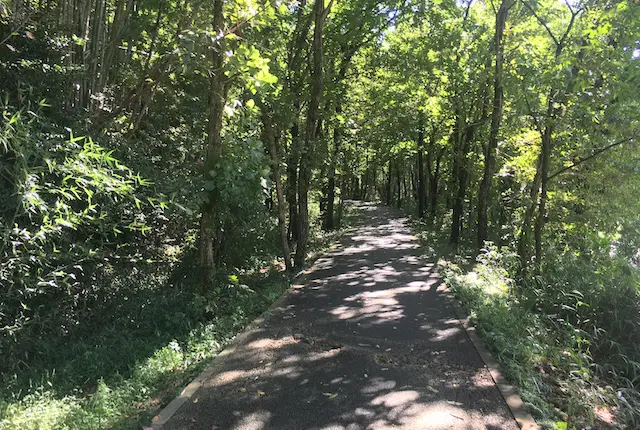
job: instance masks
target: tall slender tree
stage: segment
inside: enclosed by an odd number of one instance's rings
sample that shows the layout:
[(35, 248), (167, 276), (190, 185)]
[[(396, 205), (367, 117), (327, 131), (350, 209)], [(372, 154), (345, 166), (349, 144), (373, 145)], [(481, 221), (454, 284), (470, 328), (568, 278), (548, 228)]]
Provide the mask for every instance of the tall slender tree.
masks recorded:
[(477, 231), (477, 245), (478, 249), (482, 248), (489, 235), (488, 228), (489, 221), (488, 212), (491, 205), (491, 185), (495, 174), (496, 152), (503, 113), (504, 97), (503, 69), (504, 65), (504, 44), (503, 40), (505, 27), (508, 17), (509, 11), (516, 2), (512, 0), (502, 0), (496, 16), (493, 46), (495, 59), (494, 80), (494, 92), (491, 117), (491, 126), (484, 156), (484, 171), (482, 180), (479, 187), (478, 196)]

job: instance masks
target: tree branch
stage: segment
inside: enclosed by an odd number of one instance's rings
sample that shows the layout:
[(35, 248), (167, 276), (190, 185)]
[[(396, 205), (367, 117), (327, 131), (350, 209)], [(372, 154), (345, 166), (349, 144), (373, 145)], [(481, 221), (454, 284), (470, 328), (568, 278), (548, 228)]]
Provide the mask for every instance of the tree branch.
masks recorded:
[(523, 95), (527, 108), (529, 115), (532, 119), (534, 125), (539, 132), (542, 133), (542, 129), (539, 122), (538, 117), (538, 116), (533, 110), (530, 104), (529, 99), (527, 96), (527, 93), (525, 88), (523, 88)]
[(12, 37), (18, 34), (18, 33), (22, 28), (24, 26), (28, 23), (31, 17), (31, 12), (24, 17), (23, 21), (19, 23), (17, 27), (14, 30), (10, 31), (9, 35), (6, 37), (1, 41), (0, 40), (0, 45), (4, 44)]
[(548, 26), (546, 22), (542, 19), (528, 3), (526, 0), (522, 0), (523, 5), (530, 11), (539, 23), (543, 26), (554, 42), (556, 46), (556, 47), (560, 46), (558, 39), (556, 37)]
[(223, 32), (220, 39), (230, 34), (234, 34), (245, 27), (247, 25), (261, 13), (266, 9), (266, 4), (260, 7), (254, 14), (237, 23), (232, 27)]
[(561, 38), (559, 43), (557, 46), (556, 55), (559, 55), (563, 48), (567, 38), (571, 31), (574, 24), (576, 17), (582, 12), (582, 8), (575, 11), (573, 9), (567, 1), (566, 3), (569, 9), (571, 14), (571, 18), (569, 23), (565, 32)]
[(633, 136), (617, 141), (602, 148), (596, 150), (588, 156), (580, 159), (574, 162), (570, 165), (564, 167), (547, 177), (547, 180), (550, 180), (563, 173), (574, 168), (587, 161), (594, 158), (599, 155), (608, 150), (629, 142), (635, 141), (636, 137), (635, 133)]
[(322, 22), (325, 22), (331, 10), (334, 0), (330, 0), (329, 4), (326, 6), (322, 12), (322, 19), (321, 17)]
[(470, 11), (471, 5), (472, 7), (473, 0), (469, 0), (468, 5), (467, 3), (466, 7), (463, 20), (463, 26), (464, 24), (468, 18)]

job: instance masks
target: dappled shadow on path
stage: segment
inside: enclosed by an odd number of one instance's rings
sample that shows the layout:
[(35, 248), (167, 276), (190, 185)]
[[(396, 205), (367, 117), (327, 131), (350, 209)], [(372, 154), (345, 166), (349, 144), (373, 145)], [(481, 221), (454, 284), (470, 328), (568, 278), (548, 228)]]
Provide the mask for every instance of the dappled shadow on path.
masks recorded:
[(195, 395), (165, 427), (173, 429), (380, 429), (395, 428), (418, 429), (517, 429), (516, 425), (489, 374), (446, 301), (438, 291), (440, 283), (433, 271), (434, 265), (420, 260), (417, 239), (410, 234), (405, 220), (392, 210), (365, 203), (353, 203), (361, 213), (359, 224), (328, 255), (318, 260), (308, 273), (303, 285), (296, 286), (282, 305), (235, 350)]

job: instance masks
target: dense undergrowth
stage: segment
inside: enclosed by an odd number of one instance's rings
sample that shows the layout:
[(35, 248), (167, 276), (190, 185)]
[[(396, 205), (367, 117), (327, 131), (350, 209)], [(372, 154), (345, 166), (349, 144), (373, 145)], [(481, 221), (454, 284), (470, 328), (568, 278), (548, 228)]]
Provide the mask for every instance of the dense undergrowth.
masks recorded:
[[(282, 294), (290, 284), (281, 262), (274, 260), (229, 276), (228, 281), (212, 291), (202, 294), (198, 288), (198, 280), (189, 268), (195, 263), (189, 255), (177, 262), (168, 264), (148, 263), (109, 271), (109, 276), (101, 280), (103, 288), (109, 284), (108, 292), (98, 295), (86, 304), (91, 313), (71, 332), (24, 338), (20, 340), (25, 359), (3, 362), (3, 370), (14, 370), (3, 374), (0, 384), (3, 395), (0, 401), (0, 429), (17, 429), (79, 428), (86, 429), (119, 428), (138, 428), (175, 396), (184, 385), (241, 330)], [(315, 236), (313, 251), (321, 250), (335, 237), (335, 233)]]
[(22, 340), (37, 355), (28, 361), (29, 367), (2, 380), (3, 393), (13, 393), (2, 400), (0, 428), (135, 428), (175, 395), (178, 390), (245, 325), (268, 306), (288, 285), (287, 278), (277, 272), (272, 275), (250, 276), (247, 281), (252, 288), (240, 288), (232, 283), (222, 291), (203, 295), (191, 287), (198, 284), (187, 277), (179, 283), (170, 282), (170, 271), (153, 266), (126, 272), (108, 279), (115, 291), (107, 297), (99, 297), (90, 319), (81, 322), (81, 328), (67, 335)]
[[(198, 215), (184, 196), (198, 194), (199, 181), (187, 181), (191, 168), (159, 170), (148, 158), (128, 153), (122, 139), (114, 135), (100, 138), (102, 145), (84, 137), (65, 136), (59, 127), (49, 125), (38, 113), (4, 109), (0, 132), (5, 155), (0, 166), (6, 192), (0, 205), (0, 280), (3, 286), (0, 319), (0, 429), (65, 429), (140, 428), (188, 382), (225, 344), (287, 289), (291, 277), (285, 272), (277, 240), (277, 224), (267, 203), (256, 165), (264, 165), (264, 150), (250, 138), (237, 151), (224, 154), (236, 163), (228, 178), (235, 186), (223, 191), (226, 200), (224, 258), (220, 261), (216, 278), (203, 286), (199, 275), (198, 248)], [(311, 195), (312, 253), (325, 248), (338, 232), (322, 233), (317, 193)], [(146, 136), (147, 150), (162, 152), (162, 141)]]
[(463, 305), (480, 335), (499, 361), (508, 380), (515, 384), (533, 416), (543, 428), (555, 429), (612, 428), (628, 429), (640, 427), (640, 328), (640, 270), (628, 261), (607, 255), (600, 258), (585, 258), (577, 253), (567, 252), (550, 255), (537, 273), (519, 273), (517, 256), (504, 247), (488, 246), (474, 261), (472, 251), (461, 245), (457, 250), (446, 245), (440, 234), (421, 229), (421, 234), (429, 255), (439, 258), (439, 270), (445, 281)]

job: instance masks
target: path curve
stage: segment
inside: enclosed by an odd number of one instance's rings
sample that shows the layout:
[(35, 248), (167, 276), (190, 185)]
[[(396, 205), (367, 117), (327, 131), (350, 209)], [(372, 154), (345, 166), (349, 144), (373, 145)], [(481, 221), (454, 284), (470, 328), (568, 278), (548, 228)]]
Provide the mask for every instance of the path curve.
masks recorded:
[(304, 285), (294, 287), (269, 318), (247, 333), (228, 356), (201, 382), (201, 386), (177, 411), (162, 428), (167, 429), (299, 430), (303, 429), (344, 430), (385, 429), (465, 429), (515, 430), (519, 428), (484, 364), (442, 292), (433, 264), (419, 258), (418, 240), (410, 233), (406, 219), (394, 210), (368, 203), (354, 203), (359, 221), (332, 251), (311, 266)]

